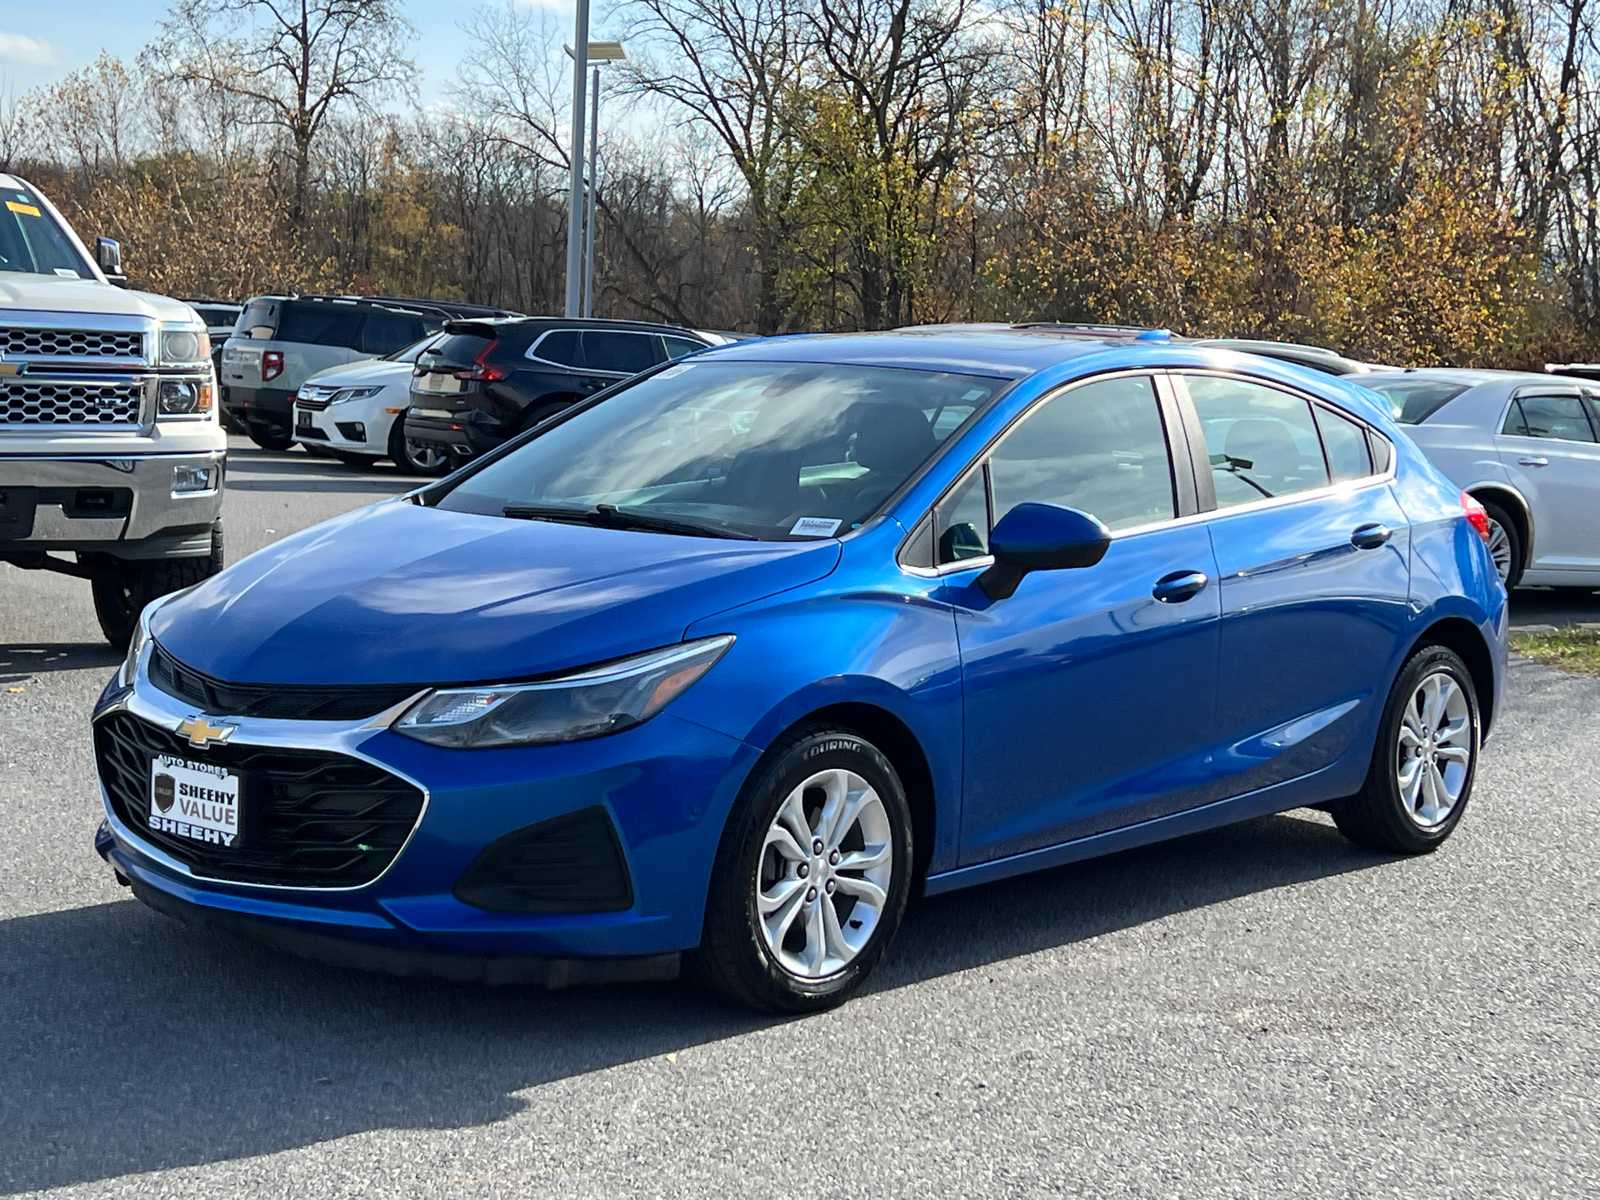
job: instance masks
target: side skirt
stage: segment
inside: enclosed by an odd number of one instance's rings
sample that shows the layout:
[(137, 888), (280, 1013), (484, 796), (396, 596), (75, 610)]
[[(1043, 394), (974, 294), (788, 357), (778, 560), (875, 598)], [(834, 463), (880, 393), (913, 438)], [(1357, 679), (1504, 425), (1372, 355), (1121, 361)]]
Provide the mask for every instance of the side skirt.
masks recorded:
[(928, 876), (922, 894), (931, 896), (1129, 849), (1267, 815), (1322, 803), (1330, 799), (1313, 782), (1340, 765), (1337, 761), (1313, 773), (1238, 796), (1146, 822), (1085, 837), (1066, 843)]

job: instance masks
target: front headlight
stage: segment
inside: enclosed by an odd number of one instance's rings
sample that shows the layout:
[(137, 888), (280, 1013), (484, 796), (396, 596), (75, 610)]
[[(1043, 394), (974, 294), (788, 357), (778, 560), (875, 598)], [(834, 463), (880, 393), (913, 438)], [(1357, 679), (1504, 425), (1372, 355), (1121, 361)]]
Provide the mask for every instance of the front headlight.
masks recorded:
[(342, 389), (334, 393), (330, 400), (331, 404), (341, 403), (346, 401), (369, 398), (378, 394), (382, 391), (382, 385)]
[(159, 608), (190, 589), (186, 588), (156, 598), (146, 605), (135, 624), (128, 652), (116, 678), (120, 686), (131, 686), (135, 679), (141, 654), (150, 639), (150, 620)]
[(452, 748), (536, 745), (583, 740), (617, 732), (648, 720), (699, 679), (720, 659), (736, 639), (727, 634), (674, 646), (541, 683), (438, 690), (426, 696), (401, 716), (392, 727), (396, 732), (421, 741)]
[(161, 328), (159, 361), (161, 366), (202, 366), (209, 363), (211, 350), (209, 334), (204, 327), (188, 325), (173, 325), (164, 323)]

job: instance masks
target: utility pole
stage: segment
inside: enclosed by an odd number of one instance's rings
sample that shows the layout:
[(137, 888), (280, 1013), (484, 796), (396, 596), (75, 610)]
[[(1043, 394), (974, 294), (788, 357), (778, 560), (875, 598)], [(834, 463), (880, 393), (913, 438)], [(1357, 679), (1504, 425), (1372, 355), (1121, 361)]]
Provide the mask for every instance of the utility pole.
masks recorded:
[(582, 299), (583, 204), (586, 73), (588, 62), (589, 0), (577, 0), (574, 43), (571, 52), (574, 62), (574, 78), (571, 135), (572, 142), (566, 264), (565, 317), (579, 317)]

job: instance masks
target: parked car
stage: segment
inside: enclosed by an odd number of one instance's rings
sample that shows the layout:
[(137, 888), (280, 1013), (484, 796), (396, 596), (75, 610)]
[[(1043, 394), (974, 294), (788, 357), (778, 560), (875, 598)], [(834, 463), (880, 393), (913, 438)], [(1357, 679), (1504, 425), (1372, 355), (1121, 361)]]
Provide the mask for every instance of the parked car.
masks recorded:
[(1519, 584), (1600, 587), (1600, 406), (1594, 384), (1542, 374), (1440, 368), (1365, 374), (1358, 382), (1384, 397), (1408, 434), (1443, 472), (1485, 506), (1490, 524), (1490, 546), (1499, 574), (1509, 589)]
[(18, 177), (0, 173), (0, 419), (0, 561), (22, 569), (51, 571), (87, 580), (102, 633), (112, 644), (125, 649), (145, 602), (220, 571), (224, 551), (221, 519), (226, 439), (218, 423), (207, 329), (193, 308), (173, 298), (126, 289), (119, 243), (102, 237), (92, 254), (42, 192)]
[(495, 447), (550, 416), (638, 372), (711, 346), (730, 342), (736, 335), (702, 333), (668, 325), (597, 319), (523, 318), (512, 320), (457, 320), (445, 325), (444, 336), (420, 356), (412, 383), (411, 407), (406, 417), (406, 436), (415, 454), (436, 453), (458, 464)]
[(303, 384), (295, 398), (294, 440), (329, 453), (349, 465), (366, 468), (387, 456), (404, 473), (414, 475), (442, 475), (448, 468), (448, 458), (427, 447), (406, 447), (405, 417), (414, 365), (419, 354), (442, 335), (431, 334), (402, 350), (379, 359), (358, 361), (322, 371)]
[(1261, 340), (1223, 338), (1196, 339), (1189, 344), (1200, 347), (1221, 349), (1254, 354), (1291, 363), (1336, 376), (1360, 375), (1386, 369), (1381, 366), (1351, 359), (1323, 347), (1313, 345)]
[(252, 440), (265, 449), (284, 450), (293, 445), (293, 400), (300, 387), (312, 376), (332, 366), (380, 357), (403, 349), (440, 328), (450, 317), (507, 315), (504, 310), (452, 302), (385, 297), (288, 295), (255, 297), (248, 301), (220, 357), (223, 411), (246, 429)]
[(106, 816), (96, 846), (140, 899), (166, 912), (349, 964), (476, 978), (564, 981), (670, 976), (686, 952), (714, 988), (753, 1007), (802, 1013), (842, 1001), (889, 945), (910, 892), (939, 893), (1301, 805), (1327, 806), (1347, 836), (1390, 853), (1425, 853), (1450, 836), (1468, 804), (1481, 743), (1503, 705), (1506, 595), (1489, 557), (1482, 509), (1430, 465), (1372, 394), (1285, 363), (1170, 345), (1009, 332), (787, 338), (730, 345), (648, 371), (404, 500), (361, 509), (288, 538), (155, 609), (92, 717)]

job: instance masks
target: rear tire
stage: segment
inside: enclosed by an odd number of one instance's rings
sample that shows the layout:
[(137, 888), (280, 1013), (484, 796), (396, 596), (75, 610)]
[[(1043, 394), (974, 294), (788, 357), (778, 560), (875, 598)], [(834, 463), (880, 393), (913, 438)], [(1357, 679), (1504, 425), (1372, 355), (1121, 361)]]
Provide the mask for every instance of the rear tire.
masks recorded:
[(1525, 549), (1519, 527), (1505, 508), (1494, 500), (1482, 499), (1482, 503), (1488, 517), (1490, 532), (1490, 552), (1505, 587), (1509, 591), (1517, 586), (1523, 574)]
[(1414, 653), (1399, 673), (1385, 705), (1368, 775), (1360, 793), (1333, 802), (1330, 810), (1337, 826), (1350, 840), (1372, 849), (1397, 854), (1431, 853), (1451, 835), (1463, 816), (1474, 784), (1481, 739), (1480, 714), (1473, 679), (1462, 658), (1443, 646), (1426, 646)]
[(910, 890), (913, 858), (910, 812), (901, 782), (888, 758), (853, 731), (811, 725), (794, 731), (773, 747), (745, 789), (723, 835), (711, 881), (702, 945), (689, 956), (689, 971), (726, 999), (760, 1012), (814, 1013), (843, 1003), (859, 987), (882, 956), (899, 925)]
[(405, 434), (405, 413), (397, 415), (390, 432), (388, 442), (389, 457), (403, 474), (414, 476), (437, 477), (448, 473), (450, 466), (448, 457), (434, 450), (408, 443)]
[(211, 553), (204, 557), (135, 561), (102, 559), (90, 581), (97, 619), (107, 641), (120, 651), (126, 652), (142, 611), (152, 600), (193, 585), (219, 572), (224, 564), (222, 521), (218, 519), (213, 525)]

